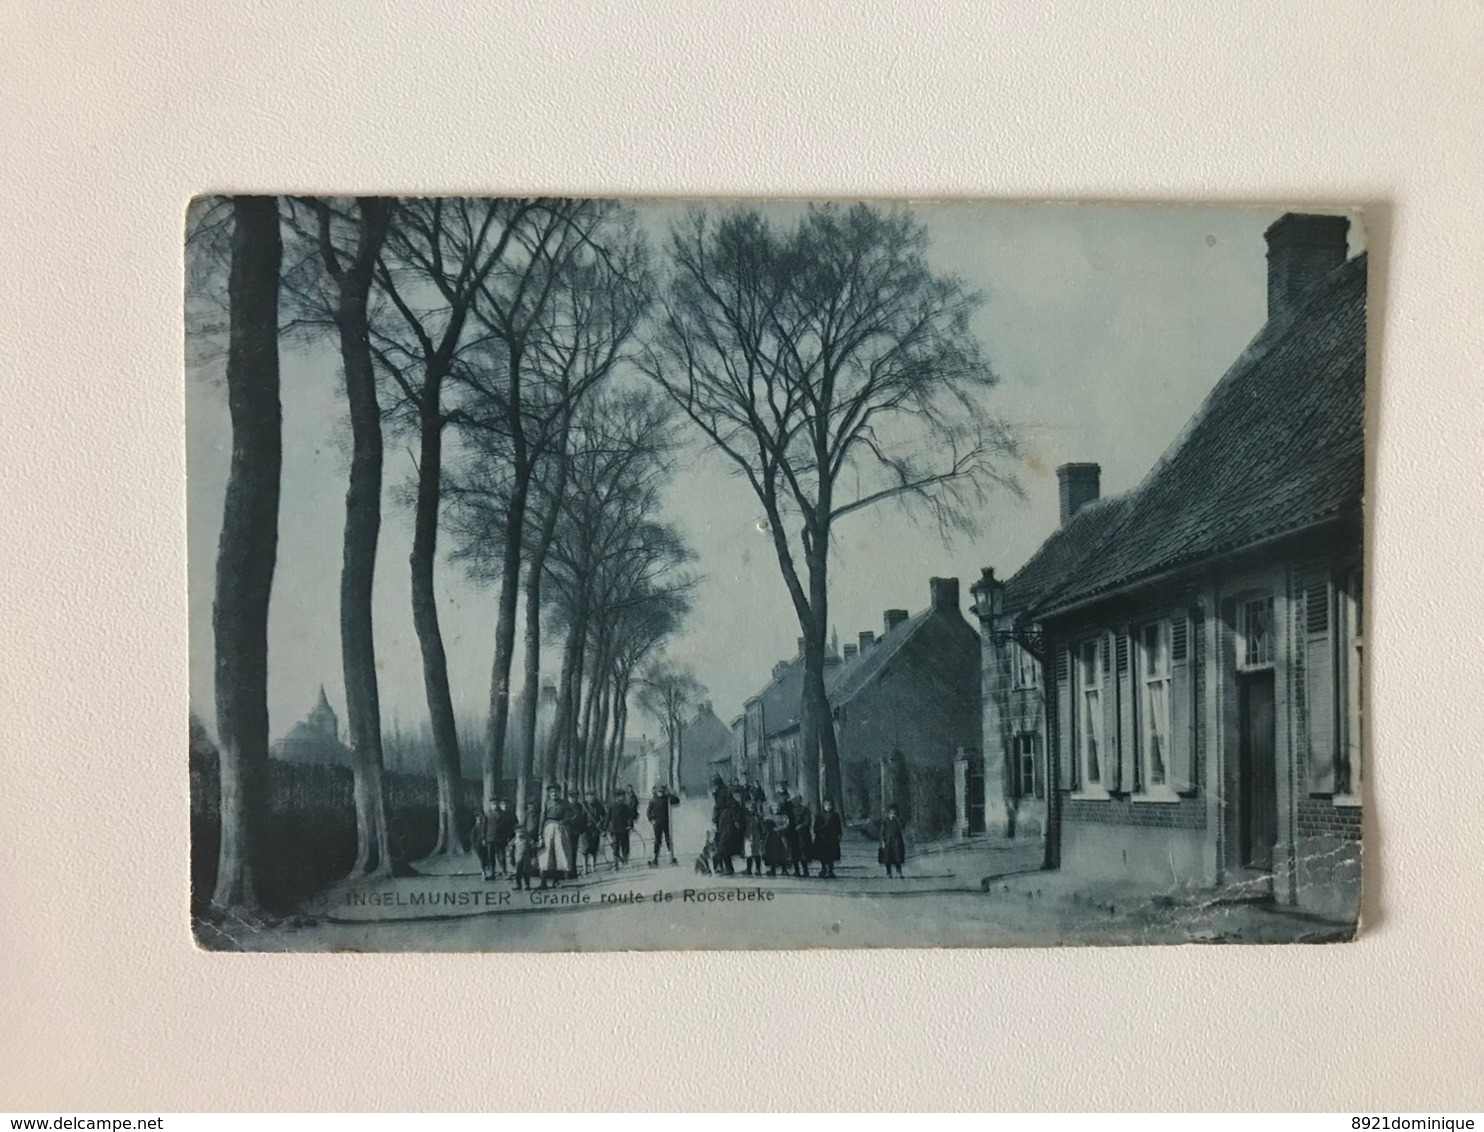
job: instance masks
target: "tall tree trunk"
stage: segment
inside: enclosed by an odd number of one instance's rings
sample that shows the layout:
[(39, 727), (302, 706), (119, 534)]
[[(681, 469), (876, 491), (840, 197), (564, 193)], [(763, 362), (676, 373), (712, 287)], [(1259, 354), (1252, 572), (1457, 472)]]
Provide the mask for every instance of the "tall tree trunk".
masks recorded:
[(840, 771), (824, 678), (824, 665), (828, 619), (827, 568), (828, 530), (811, 532), (804, 540), (809, 589), (809, 618), (801, 625), (805, 642), (800, 734), (802, 790), (810, 808), (818, 809), (823, 784), (823, 794), (839, 802)]
[(565, 494), (568, 469), (565, 432), (570, 418), (563, 421), (563, 431), (558, 441), (556, 482), (543, 517), (537, 542), (531, 551), (525, 587), (525, 625), (522, 691), (520, 709), (520, 725), (522, 729), (521, 763), (517, 776), (517, 812), (523, 814), (536, 769), (541, 637), (541, 593), (546, 560), (551, 547)]
[(543, 759), (543, 790), (559, 780), (558, 775), (561, 769), (561, 756), (568, 721), (571, 711), (574, 675), (582, 648), (582, 638), (585, 634), (585, 627), (574, 625), (569, 631), (564, 648), (556, 711)]
[[(357, 827), (357, 854), (352, 873), (365, 873), (374, 865), (378, 873), (390, 874), (391, 862), (382, 783), (383, 758), (373, 626), (372, 595), (381, 517), (383, 446), (380, 409), (370, 349), (367, 306), (373, 271), (390, 221), (392, 202), (377, 198), (359, 199), (359, 242), (354, 259), (339, 279), (339, 322), (341, 350), (352, 431), (352, 457), (347, 494), (340, 596), (341, 649), (352, 760)], [(335, 250), (327, 246), (321, 251), (332, 261)]]
[(573, 745), (573, 778), (580, 785), (588, 765), (590, 748), (596, 733), (597, 707), (602, 690), (605, 662), (603, 645), (598, 643), (602, 635), (601, 631), (594, 634), (592, 662), (584, 666), (587, 670), (587, 696), (580, 715), (580, 727)]
[(532, 778), (535, 772), (538, 731), (541, 630), (540, 600), (542, 565), (533, 559), (528, 569), (525, 591), (525, 621), (523, 671), (524, 680), (520, 703), (520, 763), (517, 773), (516, 812), (523, 815), (526, 803), (531, 797)]
[(267, 619), (276, 558), (282, 449), (277, 318), (282, 245), (276, 197), (237, 197), (235, 201), (229, 285), (230, 323), (227, 378), (233, 445), (218, 552), (213, 623), (216, 653), (215, 692), (220, 749), (221, 823), (218, 871), (212, 902), (217, 908), (259, 912), (258, 878), (268, 798)]
[(563, 688), (559, 699), (558, 714), (560, 722), (560, 735), (558, 775), (556, 781), (565, 788), (571, 774), (582, 700), (586, 651), (584, 644), (588, 619), (585, 610), (580, 614), (582, 629), (577, 634), (570, 673), (564, 673)]
[(441, 489), (441, 448), (443, 421), (441, 402), (442, 373), (434, 369), (427, 373), (421, 406), (420, 451), (412, 553), (410, 557), (414, 622), (422, 654), (425, 690), (434, 740), (439, 801), (439, 836), (436, 850), (451, 854), (464, 852), (458, 806), (462, 776), (458, 738), (449, 685), (446, 659), (437, 609), (434, 578)]
[(620, 675), (615, 692), (616, 702), (615, 719), (607, 770), (607, 791), (610, 798), (616, 791), (618, 778), (623, 757), (627, 717), (627, 691), (629, 684), (629, 675), (625, 672)]
[(612, 683), (611, 679), (605, 677), (602, 683), (598, 717), (594, 730), (592, 743), (590, 751), (587, 784), (587, 789), (596, 789), (601, 779), (608, 745)]
[(515, 630), (520, 589), (519, 580), (523, 543), (523, 522), (529, 483), (529, 472), (518, 468), (506, 519), (501, 582), (498, 604), (494, 661), (492, 665), (489, 704), (488, 743), (483, 762), (483, 788), (486, 804), (492, 804), (500, 791), (504, 773), (504, 751), (508, 728), (510, 701), (509, 678), (513, 660)]

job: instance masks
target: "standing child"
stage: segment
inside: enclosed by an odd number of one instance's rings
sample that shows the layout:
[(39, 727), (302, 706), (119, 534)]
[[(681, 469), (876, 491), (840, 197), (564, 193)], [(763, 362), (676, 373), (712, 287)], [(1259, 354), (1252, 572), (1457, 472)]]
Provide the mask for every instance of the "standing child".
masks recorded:
[(902, 866), (905, 860), (905, 842), (902, 822), (897, 805), (890, 805), (887, 811), (887, 816), (882, 826), (880, 848), (878, 852), (879, 859), (886, 869), (886, 875), (890, 877), (895, 866), (897, 878), (902, 879)]
[(514, 876), (514, 889), (531, 889), (531, 879), (537, 870), (537, 844), (524, 823), (515, 830), (513, 838)]
[(763, 855), (767, 831), (764, 821), (762, 804), (753, 800), (747, 807), (744, 850), (746, 858), (746, 875), (762, 876), (763, 871)]

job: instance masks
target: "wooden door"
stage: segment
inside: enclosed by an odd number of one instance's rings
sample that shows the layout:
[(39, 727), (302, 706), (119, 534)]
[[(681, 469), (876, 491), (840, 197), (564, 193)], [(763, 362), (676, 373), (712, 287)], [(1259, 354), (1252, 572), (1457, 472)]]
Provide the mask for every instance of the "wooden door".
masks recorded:
[(971, 834), (981, 834), (985, 832), (985, 783), (982, 758), (976, 753), (969, 756), (965, 764), (965, 803), (966, 833)]
[(1274, 847), (1277, 837), (1277, 813), (1274, 672), (1269, 669), (1242, 674), (1239, 678), (1241, 785), (1241, 840), (1242, 862), (1247, 867), (1271, 873), (1274, 861)]

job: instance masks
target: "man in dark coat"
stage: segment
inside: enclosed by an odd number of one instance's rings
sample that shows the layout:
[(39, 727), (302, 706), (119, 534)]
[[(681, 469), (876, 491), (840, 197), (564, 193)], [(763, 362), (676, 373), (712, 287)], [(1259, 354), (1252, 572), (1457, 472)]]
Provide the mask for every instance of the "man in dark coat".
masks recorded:
[(794, 876), (810, 877), (809, 862), (811, 858), (811, 835), (812, 817), (810, 809), (803, 795), (794, 797), (792, 805), (793, 842), (791, 846)]
[(514, 838), (518, 822), (509, 800), (501, 798), (487, 825), (488, 852), (492, 868), (497, 868), (500, 875), (506, 875), (507, 866), (513, 870), (514, 862), (510, 857), (511, 845)]
[(570, 839), (573, 850), (569, 872), (569, 879), (577, 879), (580, 871), (582, 840), (588, 829), (588, 814), (582, 803), (581, 797), (577, 789), (569, 789), (567, 796), (567, 817), (564, 823)]
[(671, 807), (681, 800), (669, 788), (661, 784), (656, 784), (645, 814), (651, 823), (654, 840), (654, 855), (652, 865), (658, 866), (662, 840), (669, 852), (671, 865), (679, 863), (675, 857), (671, 827)]
[(588, 791), (583, 806), (585, 825), (580, 846), (580, 852), (585, 872), (590, 874), (596, 871), (598, 855), (603, 834), (607, 831), (607, 811), (600, 801), (595, 791)]
[(843, 833), (843, 822), (841, 816), (834, 808), (833, 799), (825, 798), (822, 803), (822, 809), (814, 821), (812, 846), (814, 857), (820, 864), (822, 877), (832, 879), (836, 878), (835, 867), (840, 858)]
[(904, 831), (898, 808), (894, 804), (888, 808), (886, 819), (882, 825), (880, 846), (878, 855), (880, 861), (885, 867), (888, 878), (891, 874), (894, 867), (899, 880), (902, 876), (902, 866), (905, 860), (905, 844)]
[(492, 879), (492, 874), (487, 833), (489, 822), (484, 810), (480, 809), (476, 812), (470, 833), (470, 840), (480, 864), (483, 878), (487, 880)]
[(772, 808), (773, 819), (787, 855), (787, 860), (782, 867), (785, 876), (790, 871), (797, 856), (797, 839), (795, 835), (794, 806), (785, 785), (780, 785), (777, 790), (775, 802)]
[(732, 859), (742, 852), (745, 838), (745, 822), (744, 805), (739, 787), (735, 794), (724, 796), (718, 803), (715, 819), (716, 855), (721, 864), (723, 875), (735, 875), (735, 869)]
[(630, 851), (630, 832), (635, 821), (627, 796), (621, 792), (615, 794), (612, 804), (607, 813), (608, 830), (613, 856), (613, 869), (616, 871), (628, 863)]

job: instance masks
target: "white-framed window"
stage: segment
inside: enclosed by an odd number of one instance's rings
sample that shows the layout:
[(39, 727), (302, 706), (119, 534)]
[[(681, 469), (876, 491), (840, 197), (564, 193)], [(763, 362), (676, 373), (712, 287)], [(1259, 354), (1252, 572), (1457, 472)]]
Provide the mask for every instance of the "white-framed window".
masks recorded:
[(1103, 772), (1104, 733), (1103, 684), (1103, 638), (1095, 638), (1081, 643), (1077, 651), (1079, 764), (1082, 792), (1102, 796), (1107, 790)]
[(1273, 600), (1271, 596), (1244, 600), (1238, 607), (1237, 628), (1237, 668), (1244, 671), (1272, 667), (1275, 655), (1275, 629), (1273, 613)]
[(1015, 645), (1012, 659), (1013, 687), (1017, 690), (1037, 689), (1040, 685), (1040, 664), (1030, 652), (1020, 645)]
[(1355, 570), (1345, 578), (1344, 585), (1336, 587), (1337, 614), (1336, 621), (1337, 725), (1339, 729), (1338, 758), (1335, 803), (1343, 805), (1360, 805), (1362, 760), (1362, 720), (1363, 600), (1361, 571)]
[(1018, 798), (1028, 798), (1035, 795), (1036, 733), (1027, 731), (1015, 734), (1012, 751), (1013, 755), (1014, 793)]
[(1137, 709), (1142, 786), (1146, 794), (1170, 794), (1171, 694), (1171, 621), (1161, 620), (1141, 626), (1137, 634), (1138, 681), (1136, 686), (1138, 698)]

